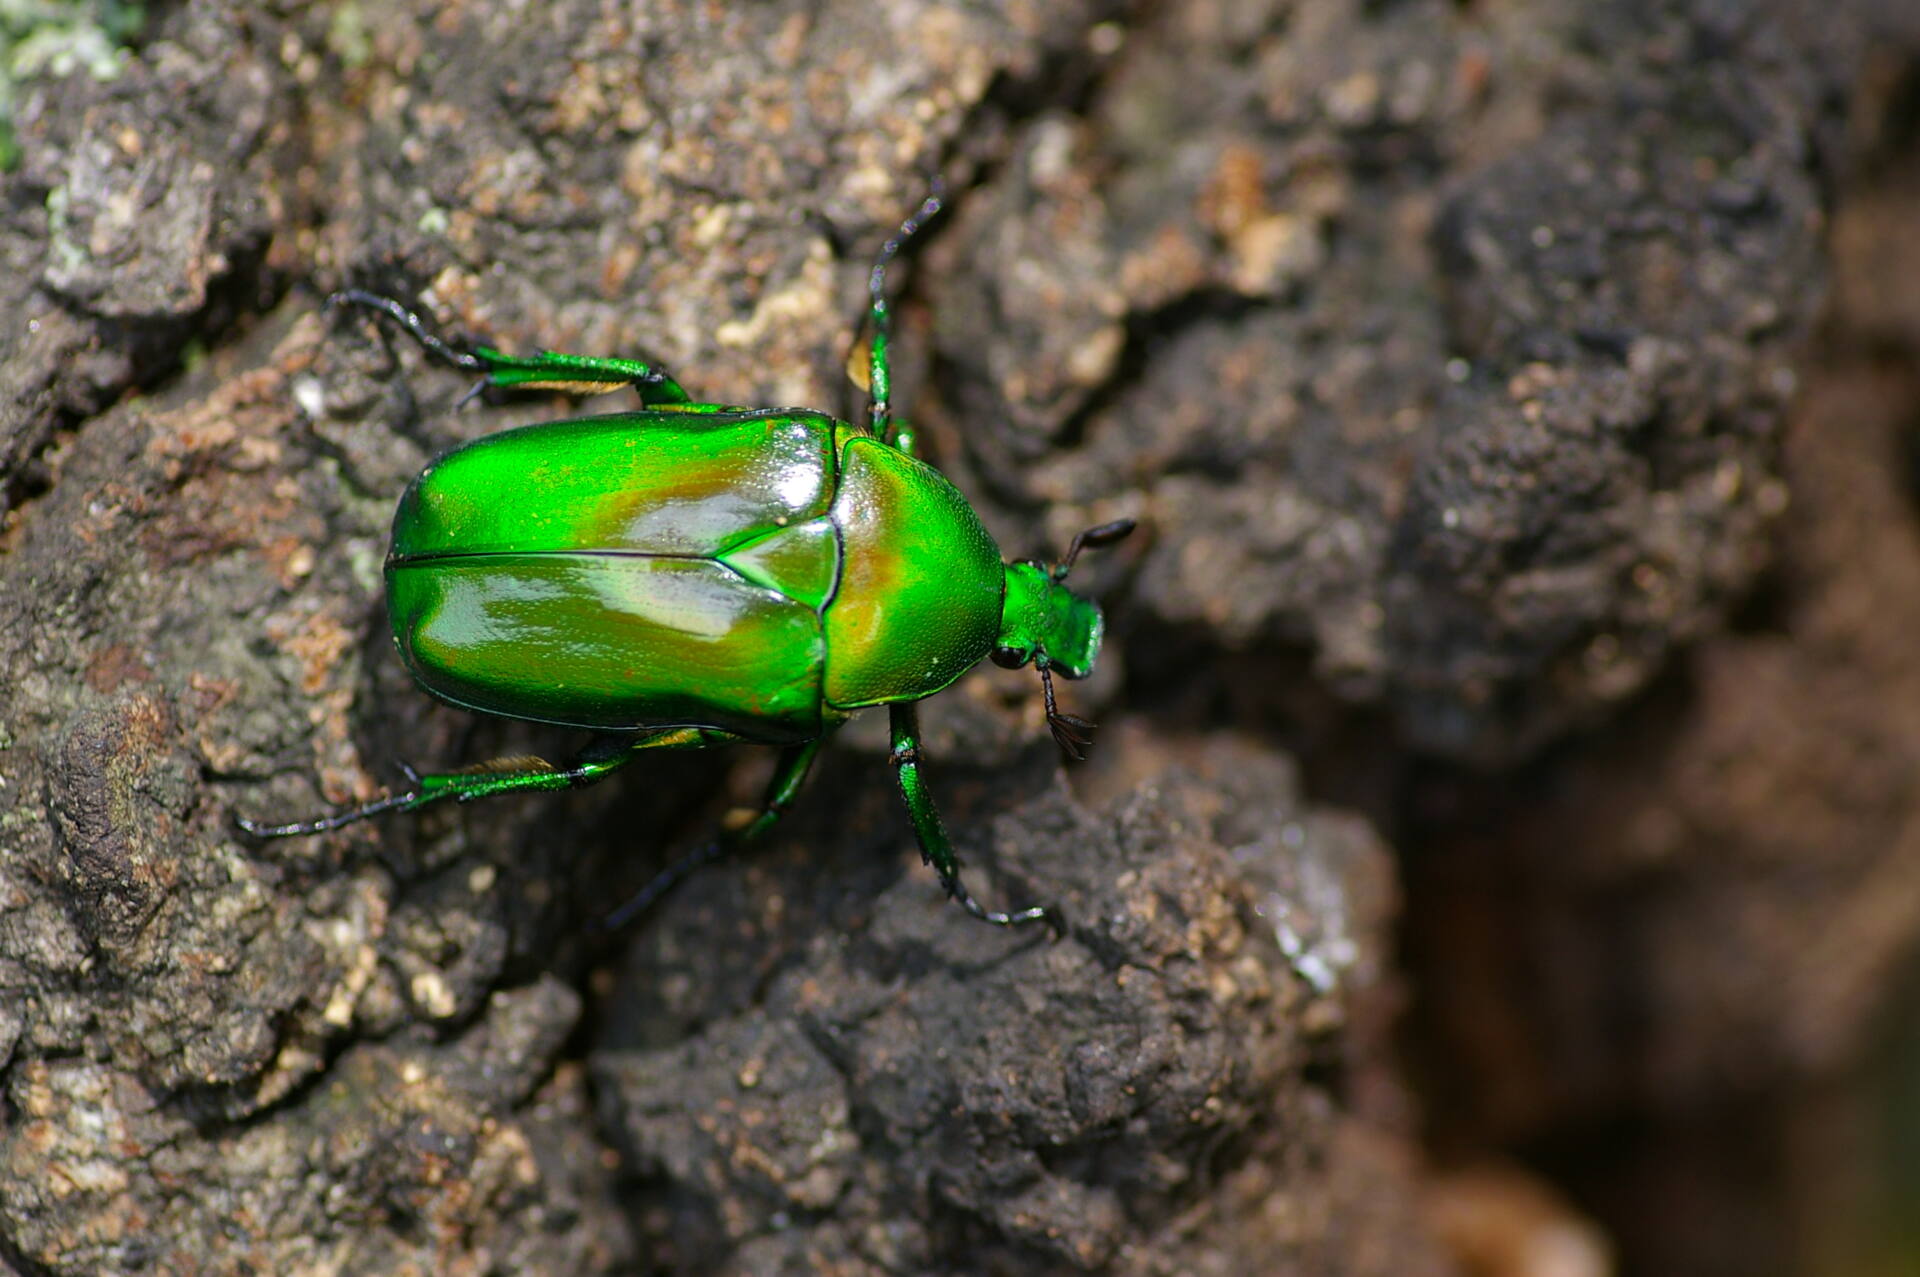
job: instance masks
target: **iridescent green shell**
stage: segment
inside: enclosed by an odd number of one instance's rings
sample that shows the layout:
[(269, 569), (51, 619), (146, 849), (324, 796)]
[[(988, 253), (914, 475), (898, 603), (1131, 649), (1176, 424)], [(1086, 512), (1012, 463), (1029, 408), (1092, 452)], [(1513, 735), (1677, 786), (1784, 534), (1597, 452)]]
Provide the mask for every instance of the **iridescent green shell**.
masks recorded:
[(813, 738), (858, 707), (923, 697), (947, 685), (988, 652), (999, 626), (1004, 573), (997, 548), (961, 495), (937, 472), (855, 428), (812, 412), (650, 410), (528, 426), (477, 440), (440, 458), (411, 484), (396, 513), (387, 577), (393, 631), (410, 670), (433, 693), (472, 710), (613, 731), (699, 725), (774, 744)]

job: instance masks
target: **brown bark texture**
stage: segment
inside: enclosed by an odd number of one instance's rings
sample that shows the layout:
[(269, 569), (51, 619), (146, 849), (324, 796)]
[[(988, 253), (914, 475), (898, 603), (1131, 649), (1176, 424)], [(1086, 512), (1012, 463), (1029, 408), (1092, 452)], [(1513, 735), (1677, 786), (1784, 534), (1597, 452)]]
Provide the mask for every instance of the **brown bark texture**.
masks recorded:
[[(1865, 1065), (1920, 940), (1920, 534), (1914, 523), (1915, 318), (1920, 26), (1894, 7), (1676, 0), (976, 0), (187, 1), (157, 5), (111, 68), (47, 61), (11, 87), (17, 164), (0, 178), (0, 1036), (0, 1274), (1128, 1273), (1373, 1275), (1518, 1272), (1519, 1236), (1561, 1229), (1655, 1271), (1782, 1273), (1833, 1242), (1830, 1176), (1742, 1174), (1726, 1132), (1758, 1130), (1829, 1168), (1864, 1164), (1818, 1117), (1873, 1124)], [(897, 805), (880, 723), (843, 731), (789, 819), (756, 853), (705, 869), (619, 938), (597, 920), (765, 783), (758, 751), (664, 756), (591, 789), (428, 810), (307, 838), (251, 840), (233, 819), (292, 820), (373, 798), (415, 766), (569, 752), (565, 731), (462, 714), (413, 687), (388, 639), (379, 575), (394, 499), (430, 457), (470, 437), (579, 410), (549, 396), (492, 397), (454, 412), (466, 382), (390, 332), (322, 304), (349, 285), (404, 297), (444, 331), (505, 347), (656, 358), (702, 400), (860, 411), (856, 356), (871, 254), (939, 174), (951, 205), (897, 269), (896, 402), (1011, 556), (1057, 554), (1076, 529), (1130, 515), (1142, 532), (1076, 572), (1112, 622), (1100, 672), (1062, 693), (1102, 725), (1093, 762), (1062, 771), (1031, 671), (979, 670), (926, 706), (928, 770), (977, 892), (992, 904), (1057, 901), (1065, 935), (986, 929), (940, 898)], [(1676, 1224), (1656, 1165), (1728, 1208)], [(1467, 1178), (1435, 1162), (1495, 1154), (1529, 1163)], [(1842, 318), (1816, 333), (1838, 259)]]

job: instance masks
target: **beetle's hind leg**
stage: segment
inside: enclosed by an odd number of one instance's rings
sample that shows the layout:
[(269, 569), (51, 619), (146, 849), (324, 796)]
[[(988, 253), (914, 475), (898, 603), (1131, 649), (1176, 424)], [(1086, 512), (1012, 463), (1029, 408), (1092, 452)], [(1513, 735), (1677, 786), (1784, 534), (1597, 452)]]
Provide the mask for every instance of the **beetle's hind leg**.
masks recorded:
[(559, 790), (590, 785), (633, 759), (642, 750), (662, 748), (699, 748), (736, 739), (731, 734), (698, 728), (682, 728), (639, 735), (610, 733), (598, 735), (563, 768), (539, 758), (524, 756), (495, 759), (455, 771), (423, 774), (408, 769), (408, 789), (328, 817), (285, 824), (267, 824), (237, 817), (240, 829), (256, 837), (282, 837), (328, 832), (386, 812), (413, 810), (448, 798), (461, 803), (500, 793), (528, 790)]
[(975, 900), (960, 879), (960, 865), (919, 769), (920, 742), (914, 703), (898, 701), (890, 706), (891, 755), (899, 785), (925, 861), (934, 869), (947, 895), (974, 917), (994, 925), (1013, 926), (1044, 920), (1057, 936), (1064, 933), (1063, 921), (1056, 910), (1047, 906), (1035, 906), (1008, 912), (988, 911)]
[(575, 394), (598, 394), (631, 385), (645, 406), (672, 406), (690, 403), (690, 395), (670, 376), (656, 366), (637, 360), (609, 357), (591, 357), (544, 351), (529, 356), (514, 356), (484, 345), (462, 351), (431, 332), (420, 316), (396, 300), (360, 289), (347, 289), (329, 296), (328, 305), (352, 305), (376, 311), (403, 327), (426, 351), (454, 366), (479, 374), (481, 378), (461, 403), (489, 388), (553, 391)]

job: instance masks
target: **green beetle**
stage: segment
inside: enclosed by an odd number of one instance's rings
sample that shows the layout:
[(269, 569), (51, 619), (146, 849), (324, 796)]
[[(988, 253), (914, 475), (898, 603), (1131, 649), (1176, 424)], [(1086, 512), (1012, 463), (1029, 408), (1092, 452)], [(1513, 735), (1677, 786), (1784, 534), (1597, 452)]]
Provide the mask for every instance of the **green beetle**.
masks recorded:
[(1079, 679), (1092, 672), (1104, 629), (1100, 608), (1063, 586), (1079, 551), (1125, 537), (1130, 519), (1083, 531), (1058, 563), (1006, 562), (966, 500), (941, 474), (914, 456), (912, 433), (891, 418), (885, 269), (907, 237), (941, 206), (936, 193), (885, 244), (871, 272), (870, 423), (857, 426), (814, 411), (698, 404), (662, 370), (636, 360), (452, 349), (398, 302), (354, 289), (333, 300), (373, 308), (400, 323), (433, 354), (481, 375), (474, 394), (489, 387), (593, 393), (632, 385), (643, 410), (537, 424), (480, 438), (438, 457), (410, 485), (397, 508), (385, 573), (392, 631), (408, 669), (429, 693), (467, 710), (594, 730), (593, 741), (563, 768), (538, 759), (504, 759), (448, 773), (409, 774), (409, 789), (328, 818), (279, 826), (241, 820), (246, 831), (264, 837), (319, 833), (383, 812), (518, 790), (555, 790), (592, 783), (646, 751), (755, 741), (784, 748), (760, 813), (745, 828), (666, 869), (608, 922), (621, 926), (697, 865), (769, 829), (792, 803), (824, 738), (861, 707), (889, 706), (893, 764), (922, 853), (950, 896), (976, 918), (1002, 925), (1057, 919), (1046, 906), (989, 912), (973, 899), (922, 775), (915, 702), (945, 688), (983, 657), (1040, 671), (1049, 726), (1064, 753), (1080, 758), (1091, 724), (1057, 709), (1050, 674)]

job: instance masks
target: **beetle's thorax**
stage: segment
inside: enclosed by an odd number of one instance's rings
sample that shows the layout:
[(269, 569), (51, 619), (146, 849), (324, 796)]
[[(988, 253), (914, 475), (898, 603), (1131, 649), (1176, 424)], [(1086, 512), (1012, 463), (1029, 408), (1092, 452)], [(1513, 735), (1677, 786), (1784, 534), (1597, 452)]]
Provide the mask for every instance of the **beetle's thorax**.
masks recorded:
[(1015, 667), (1043, 657), (1048, 668), (1066, 678), (1084, 678), (1092, 671), (1102, 639), (1104, 623), (1099, 605), (1079, 596), (1054, 579), (1045, 565), (1025, 561), (1006, 565), (1000, 634), (993, 655), (996, 663)]

